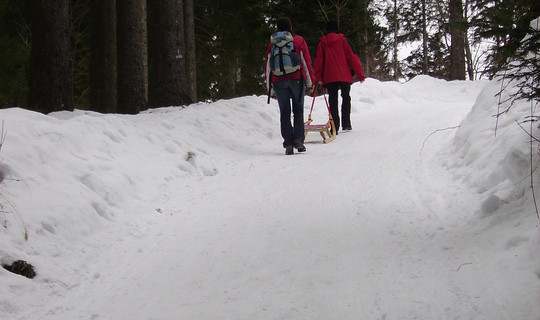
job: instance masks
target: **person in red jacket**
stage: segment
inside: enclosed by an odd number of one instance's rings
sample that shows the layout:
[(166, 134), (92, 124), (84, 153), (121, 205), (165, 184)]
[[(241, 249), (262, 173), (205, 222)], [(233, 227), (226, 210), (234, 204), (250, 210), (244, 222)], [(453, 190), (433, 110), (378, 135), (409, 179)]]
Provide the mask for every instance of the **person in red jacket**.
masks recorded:
[[(286, 17), (280, 17), (277, 22), (278, 33), (282, 35), (292, 36), (295, 53), (298, 56), (300, 68), (292, 73), (283, 75), (274, 75), (271, 68), (272, 46), (271, 41), (268, 45), (266, 55), (265, 68), (266, 88), (269, 93), (273, 90), (277, 99), (280, 110), (280, 118), (281, 134), (283, 138), (283, 146), (287, 155), (294, 154), (294, 147), (300, 152), (305, 152), (304, 139), (304, 96), (307, 88), (308, 92), (312, 92), (315, 81), (311, 58), (307, 45), (303, 37), (297, 35), (292, 32), (292, 23), (290, 19)], [(291, 109), (293, 116), (293, 124), (291, 124)], [(274, 34), (273, 37), (279, 35)]]
[(338, 24), (334, 21), (328, 21), (326, 27), (327, 34), (320, 38), (315, 61), (315, 76), (318, 83), (326, 88), (329, 96), (329, 104), (333, 120), (336, 127), (336, 135), (340, 125), (340, 120), (338, 106), (338, 90), (340, 90), (342, 98), (341, 118), (343, 130), (352, 130), (350, 118), (351, 107), (350, 88), (354, 81), (352, 71), (359, 81), (363, 82), (365, 78), (362, 65), (358, 57), (353, 51), (348, 41), (343, 34), (339, 33)]

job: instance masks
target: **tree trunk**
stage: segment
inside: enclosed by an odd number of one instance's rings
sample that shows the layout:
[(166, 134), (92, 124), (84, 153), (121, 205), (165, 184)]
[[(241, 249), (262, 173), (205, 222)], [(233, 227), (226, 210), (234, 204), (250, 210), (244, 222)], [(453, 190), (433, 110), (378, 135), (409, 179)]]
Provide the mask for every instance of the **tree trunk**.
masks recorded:
[[(465, 38), (464, 36), (465, 44), (465, 48), (466, 68), (468, 76), (470, 81), (474, 80), (475, 74), (474, 69), (474, 65), (469, 38), (467, 33), (465, 33)], [(468, 15), (469, 7), (469, 0), (465, 0), (464, 20), (468, 25), (469, 19)]]
[(31, 0), (32, 20), (31, 30), (32, 34), (32, 42), (29, 75), (29, 89), (28, 108), (44, 113), (63, 110), (73, 110), (73, 86), (71, 76), (69, 49), (69, 0), (58, 0), (54, 1), (44, 0)]
[(468, 39), (469, 38), (465, 38), (465, 47), (466, 53), (465, 58), (466, 56), (466, 64), (467, 72), (469, 80), (475, 80), (475, 76), (474, 63), (471, 50), (470, 43)]
[(197, 101), (197, 84), (196, 77), (197, 79), (196, 56), (195, 33), (195, 27), (194, 23), (195, 19), (194, 14), (194, 0), (184, 0), (184, 11), (185, 27), (186, 59), (186, 71), (187, 83), (189, 90), (192, 103)]
[(148, 1), (148, 35), (149, 69), (149, 106), (154, 108), (158, 107), (177, 106), (188, 104), (190, 101), (189, 89), (186, 84), (184, 31), (183, 8), (181, 0)]
[(369, 55), (369, 51), (367, 47), (369, 36), (368, 32), (370, 21), (370, 17), (368, 11), (370, 0), (363, 0), (362, 13), (364, 17), (364, 29), (363, 33), (359, 33), (359, 37), (363, 37), (359, 43), (363, 43), (365, 45), (361, 49), (363, 53), (364, 68), (364, 72), (366, 77), (370, 77), (371, 73), (370, 66), (368, 55)]
[(147, 55), (146, 32), (146, 0), (122, 0), (116, 2), (117, 16), (117, 62), (118, 72), (117, 76), (118, 96), (117, 112), (125, 114), (135, 114), (147, 108), (147, 66), (146, 59)]
[(465, 24), (463, 16), (463, 6), (461, 0), (450, 0), (449, 5), (449, 31), (451, 36), (450, 59), (450, 80), (465, 80)]
[(429, 55), (428, 47), (429, 37), (428, 39), (427, 24), (427, 23), (426, 0), (421, 0), (422, 6), (422, 43), (423, 53), (422, 70), (422, 74), (427, 75), (428, 73), (428, 53)]
[(91, 0), (90, 6), (91, 24), (90, 51), (90, 108), (94, 111), (104, 113), (112, 113), (116, 111), (117, 92), (116, 87), (116, 73), (117, 69), (116, 50), (116, 15), (115, 0)]
[(399, 29), (398, 18), (398, 11), (397, 0), (394, 0), (394, 32), (393, 53), (393, 69), (394, 73), (393, 77), (394, 81), (399, 79), (399, 72), (398, 51), (398, 33)]

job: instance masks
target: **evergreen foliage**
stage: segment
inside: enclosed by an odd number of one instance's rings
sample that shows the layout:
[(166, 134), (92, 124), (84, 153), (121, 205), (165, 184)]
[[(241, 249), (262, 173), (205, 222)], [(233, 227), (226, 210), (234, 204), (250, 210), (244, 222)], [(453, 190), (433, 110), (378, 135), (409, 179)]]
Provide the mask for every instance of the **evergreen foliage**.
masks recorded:
[[(486, 73), (490, 75), (503, 74), (505, 78), (512, 79), (518, 82), (519, 91), (512, 95), (513, 99), (540, 100), (539, 84), (540, 70), (540, 39), (538, 21), (540, 14), (540, 3), (536, 0), (478, 0), (473, 4), (479, 9), (480, 13), (473, 22), (477, 29), (476, 36), (485, 39), (491, 39), (493, 44), (490, 53)], [(532, 23), (536, 18), (536, 25)]]
[(540, 34), (538, 20), (536, 20), (536, 26), (528, 32), (528, 34), (518, 47), (507, 65), (505, 67), (507, 77), (514, 79), (517, 83), (518, 91), (514, 96), (515, 98), (539, 102), (540, 100)]
[(79, 109), (90, 109), (89, 98), (89, 75), (90, 41), (90, 28), (89, 1), (81, 0), (70, 0), (70, 60), (72, 68), (73, 93), (75, 106)]
[[(263, 77), (264, 57), (271, 33), (275, 31), (275, 22), (279, 16), (288, 16), (293, 21), (293, 32), (304, 36), (314, 60), (319, 39), (325, 32), (327, 20), (336, 20), (362, 62), (366, 75), (380, 80), (409, 79), (421, 73), (444, 79), (450, 79), (450, 29), (457, 26), (449, 21), (449, 0), (397, 0), (393, 1), (373, 0), (245, 0), (230, 1), (210, 0), (194, 0), (195, 26), (197, 99), (205, 101), (255, 94), (265, 94)], [(472, 57), (471, 46), (477, 47), (482, 43), (491, 42), (485, 74), (492, 76), (498, 72), (513, 69), (509, 74), (530, 79), (529, 83), (538, 83), (538, 33), (528, 26), (539, 13), (539, 2), (535, 0), (469, 0), (464, 8), (465, 18), (458, 27), (464, 32), (474, 30), (475, 39), (465, 38), (465, 46), (469, 79), (475, 77), (474, 72), (480, 72), (480, 55)], [(28, 100), (28, 75), (30, 71), (31, 33), (30, 33), (32, 1), (0, 0), (0, 108), (26, 107)], [(99, 41), (91, 33), (94, 21), (89, 0), (69, 0), (69, 46), (70, 79), (73, 83), (73, 102), (76, 108), (108, 112), (116, 111), (115, 89), (107, 94), (107, 108), (104, 101), (91, 103), (90, 83), (98, 84), (99, 79), (120, 71), (114, 66), (91, 81), (90, 53)], [(538, 96), (538, 89), (533, 85), (523, 86), (523, 98), (530, 99)], [(130, 72), (125, 72), (120, 81), (131, 82)], [(120, 85), (113, 79), (106, 82), (108, 87)], [(101, 110), (92, 104), (104, 105)], [(146, 73), (146, 82), (151, 81)]]
[(0, 0), (0, 108), (15, 107), (25, 107), (27, 103), (28, 87), (27, 83), (28, 81), (26, 72), (28, 68), (30, 53), (30, 16), (29, 5), (27, 1), (9, 0)]

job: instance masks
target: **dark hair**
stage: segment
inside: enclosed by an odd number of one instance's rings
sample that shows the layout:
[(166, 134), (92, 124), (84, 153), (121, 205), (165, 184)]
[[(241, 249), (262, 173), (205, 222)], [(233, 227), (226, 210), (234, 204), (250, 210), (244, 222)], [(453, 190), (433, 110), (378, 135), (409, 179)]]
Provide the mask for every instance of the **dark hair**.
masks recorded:
[(326, 25), (326, 32), (329, 33), (339, 33), (339, 29), (338, 24), (337, 22), (333, 20), (329, 20)]
[(287, 17), (280, 17), (277, 21), (277, 27), (278, 31), (292, 31), (292, 24), (291, 20)]

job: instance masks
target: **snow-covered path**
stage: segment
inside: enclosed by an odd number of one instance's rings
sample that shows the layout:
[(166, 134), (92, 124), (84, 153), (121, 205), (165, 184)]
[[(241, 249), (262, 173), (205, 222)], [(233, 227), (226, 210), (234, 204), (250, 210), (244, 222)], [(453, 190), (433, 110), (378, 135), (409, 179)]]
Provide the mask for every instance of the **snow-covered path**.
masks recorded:
[[(513, 296), (519, 288), (499, 288), (494, 282), (499, 275), (482, 267), (483, 262), (490, 261), (489, 238), (478, 236), (480, 230), (471, 222), (481, 200), (475, 192), (462, 184), (445, 164), (452, 152), (451, 143), (455, 130), (469, 111), (480, 85), (474, 84), (469, 93), (462, 84), (455, 84), (458, 92), (408, 92), (398, 83), (388, 100), (375, 103), (364, 95), (353, 97), (353, 131), (341, 133), (334, 142), (324, 145), (317, 134), (310, 134), (306, 141), (307, 153), (290, 156), (283, 155), (278, 134), (258, 145), (224, 155), (216, 170), (203, 168), (198, 178), (186, 180), (170, 178), (151, 186), (127, 210), (153, 211), (133, 219), (124, 211), (116, 218), (120, 223), (107, 227), (86, 239), (87, 246), (73, 259), (83, 259), (71, 281), (77, 284), (53, 292), (38, 308), (21, 313), (17, 319), (288, 319), (522, 319), (531, 312), (518, 303), (523, 297)], [(492, 291), (508, 290), (508, 299), (500, 301), (503, 294)], [(277, 131), (277, 115), (270, 112), (274, 127)], [(442, 89), (448, 91), (454, 84), (449, 83)]]

